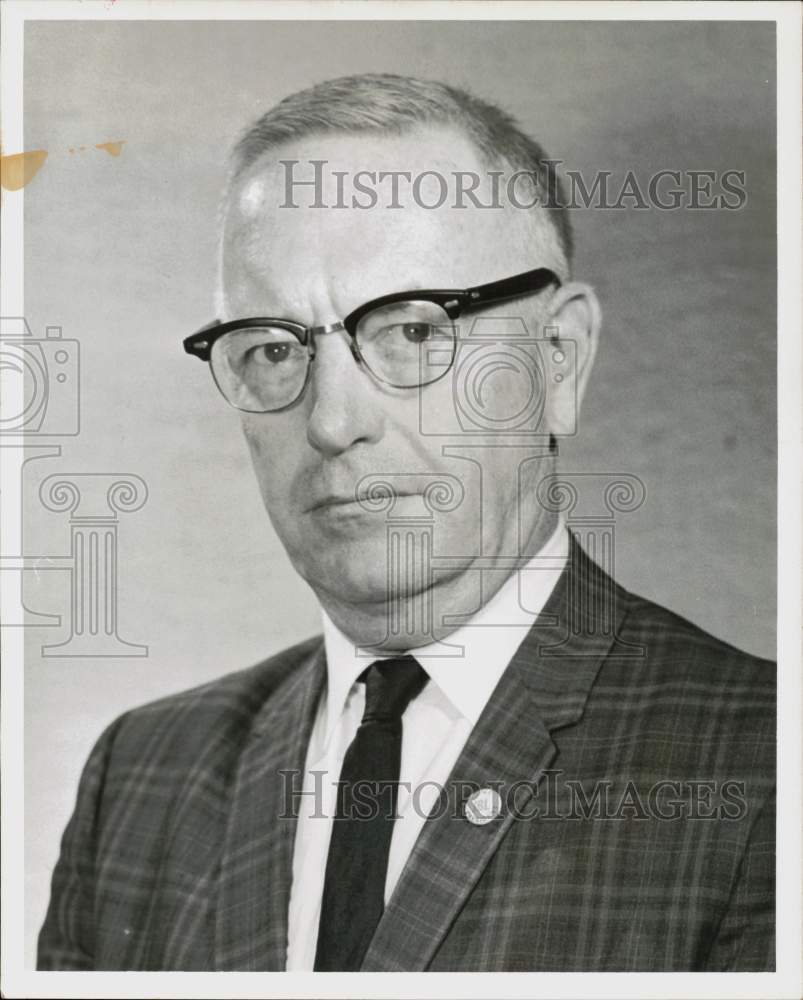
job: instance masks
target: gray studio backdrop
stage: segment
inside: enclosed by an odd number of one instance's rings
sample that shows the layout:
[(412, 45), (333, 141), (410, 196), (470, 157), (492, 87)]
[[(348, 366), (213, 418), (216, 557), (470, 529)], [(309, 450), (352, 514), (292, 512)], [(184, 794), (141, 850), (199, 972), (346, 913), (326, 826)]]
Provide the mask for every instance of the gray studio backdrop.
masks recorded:
[[(578, 249), (576, 273), (596, 286), (605, 314), (602, 344), (577, 438), (561, 445), (566, 468), (636, 474), (648, 488), (646, 504), (617, 522), (616, 571), (620, 581), (750, 652), (773, 656), (775, 624), (775, 38), (771, 23), (446, 23), (152, 22), (29, 22), (25, 36), (25, 144), (50, 155), (25, 192), (25, 289), (27, 317), (35, 338), (57, 325), (80, 349), (80, 434), (41, 441), (61, 443), (60, 457), (29, 450), (24, 482), (26, 551), (42, 571), (26, 573), (25, 597), (31, 611), (61, 616), (60, 627), (36, 627), (28, 635), (26, 671), (26, 933), (31, 963), (61, 831), (71, 809), (81, 764), (104, 724), (130, 707), (247, 665), (320, 629), (313, 594), (295, 577), (261, 507), (235, 414), (221, 402), (203, 365), (183, 355), (180, 339), (212, 316), (216, 207), (228, 147), (243, 125), (279, 98), (312, 82), (352, 72), (387, 71), (444, 79), (505, 105), (569, 169), (647, 177), (659, 170), (744, 170), (748, 200), (740, 211), (579, 210), (573, 213)], [(106, 477), (140, 477), (148, 493), (132, 478), (103, 530), (118, 553), (118, 583), (114, 629), (119, 640), (147, 648), (147, 656), (43, 656), (42, 647), (67, 641), (71, 630), (71, 517), (105, 515)], [(46, 479), (78, 477), (83, 509), (40, 490)]]

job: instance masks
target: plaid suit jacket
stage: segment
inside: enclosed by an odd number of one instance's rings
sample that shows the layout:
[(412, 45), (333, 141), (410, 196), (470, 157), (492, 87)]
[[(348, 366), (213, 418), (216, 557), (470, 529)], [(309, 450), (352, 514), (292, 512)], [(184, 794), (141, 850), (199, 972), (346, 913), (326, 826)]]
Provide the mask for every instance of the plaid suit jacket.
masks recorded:
[[(618, 587), (573, 543), (569, 566), (496, 688), (424, 827), (378, 926), (363, 965), (364, 971), (551, 971), (774, 970), (775, 668), (716, 640), (688, 622)], [(286, 770), (303, 769), (307, 742), (325, 675), (323, 644), (317, 637), (249, 669), (128, 712), (106, 729), (89, 757), (53, 875), (50, 905), (39, 938), (39, 969), (172, 970), (284, 970), (295, 821), (288, 813)], [(499, 791), (503, 813), (483, 826), (468, 821), (462, 807), (473, 790), (490, 787)]]

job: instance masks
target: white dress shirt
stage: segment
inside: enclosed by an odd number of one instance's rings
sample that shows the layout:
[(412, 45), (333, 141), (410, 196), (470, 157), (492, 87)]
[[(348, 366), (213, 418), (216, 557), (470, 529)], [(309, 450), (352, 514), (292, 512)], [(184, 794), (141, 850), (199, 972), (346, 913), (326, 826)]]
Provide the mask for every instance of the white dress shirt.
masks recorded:
[[(430, 680), (404, 712), (397, 814), (392, 834), (385, 888), (385, 904), (389, 900), (427, 816), (501, 676), (550, 595), (564, 567), (568, 554), (568, 534), (562, 522), (538, 555), (523, 568), (512, 573), (495, 595), (467, 622), (441, 642), (406, 651), (422, 664)], [(364, 709), (364, 686), (356, 680), (375, 657), (367, 656), (322, 613), (327, 664), (327, 686), (319, 704), (308, 746), (295, 840), (288, 920), (287, 971), (313, 970), (329, 844), (336, 803), (336, 788), (344, 756), (358, 729)]]

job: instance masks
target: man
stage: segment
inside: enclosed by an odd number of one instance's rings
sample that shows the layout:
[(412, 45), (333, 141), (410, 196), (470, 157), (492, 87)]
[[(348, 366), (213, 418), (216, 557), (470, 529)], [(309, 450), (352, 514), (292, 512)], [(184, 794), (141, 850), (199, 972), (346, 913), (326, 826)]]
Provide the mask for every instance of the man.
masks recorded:
[(322, 604), (324, 635), (214, 683), (131, 711), (107, 728), (90, 756), (64, 840), (38, 950), (42, 969), (471, 971), (766, 970), (774, 968), (774, 670), (618, 586), (586, 554), (561, 520), (569, 487), (556, 472), (558, 440), (573, 432), (597, 344), (601, 313), (592, 289), (571, 277), (571, 241), (557, 182), (543, 151), (496, 108), (442, 84), (380, 75), (331, 81), (290, 97), (262, 117), (240, 140), (224, 202), (218, 320), (184, 343), (207, 362), (225, 399), (238, 408), (267, 512), (289, 555)]

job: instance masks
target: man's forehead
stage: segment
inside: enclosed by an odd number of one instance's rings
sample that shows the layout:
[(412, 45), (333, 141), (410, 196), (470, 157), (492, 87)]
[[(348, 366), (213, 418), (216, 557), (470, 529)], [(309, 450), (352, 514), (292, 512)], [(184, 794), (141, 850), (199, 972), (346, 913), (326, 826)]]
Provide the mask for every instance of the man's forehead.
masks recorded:
[(355, 188), (354, 183), (382, 185), (384, 197), (378, 199), (376, 206), (363, 207), (367, 201), (363, 191), (357, 211), (369, 212), (383, 208), (394, 198), (402, 205), (419, 208), (419, 202), (432, 204), (431, 190), (440, 185), (439, 176), (454, 183), (455, 174), (483, 176), (489, 169), (473, 143), (458, 128), (419, 126), (398, 134), (383, 132), (313, 134), (274, 146), (246, 170), (234, 187), (232, 207), (247, 217), (254, 217), (272, 205), (295, 204), (312, 207), (321, 202), (328, 206), (345, 202), (350, 207)]
[[(492, 171), (468, 137), (453, 129), (418, 128), (402, 134), (330, 134), (308, 137), (272, 148), (240, 177), (231, 190), (224, 241), (223, 277), (226, 294), (247, 298), (252, 311), (260, 303), (289, 308), (318, 279), (343, 286), (340, 308), (356, 307), (362, 299), (414, 287), (468, 287), (539, 266), (556, 267), (560, 260), (552, 228), (548, 223), (534, 224), (533, 214), (506, 206), (478, 207), (468, 198), (456, 204), (459, 171), (475, 174), (486, 188)], [(437, 208), (431, 207), (445, 188), (446, 196)], [(391, 173), (405, 173), (395, 185)], [(365, 194), (366, 186), (375, 192), (374, 199)]]

